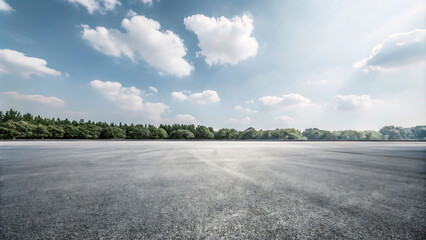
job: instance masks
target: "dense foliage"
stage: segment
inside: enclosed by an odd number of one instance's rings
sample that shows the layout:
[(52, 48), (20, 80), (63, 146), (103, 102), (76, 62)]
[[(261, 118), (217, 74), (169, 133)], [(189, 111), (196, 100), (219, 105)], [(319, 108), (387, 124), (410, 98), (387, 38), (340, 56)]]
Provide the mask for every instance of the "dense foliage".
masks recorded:
[(243, 131), (224, 128), (217, 131), (210, 127), (181, 124), (165, 125), (162, 124), (158, 127), (153, 125), (131, 124), (115, 124), (113, 123), (85, 121), (84, 120), (76, 121), (44, 118), (27, 113), (23, 115), (19, 112), (12, 109), (4, 113), (0, 110), (0, 139), (198, 139), (251, 140), (255, 139), (264, 140), (406, 140), (415, 139), (426, 140), (426, 126), (418, 126), (410, 128), (405, 128), (393, 126), (386, 126), (378, 131), (357, 131), (353, 130), (333, 131), (321, 130), (317, 128), (311, 128), (307, 129), (302, 132), (293, 128), (269, 130), (258, 130), (250, 127)]

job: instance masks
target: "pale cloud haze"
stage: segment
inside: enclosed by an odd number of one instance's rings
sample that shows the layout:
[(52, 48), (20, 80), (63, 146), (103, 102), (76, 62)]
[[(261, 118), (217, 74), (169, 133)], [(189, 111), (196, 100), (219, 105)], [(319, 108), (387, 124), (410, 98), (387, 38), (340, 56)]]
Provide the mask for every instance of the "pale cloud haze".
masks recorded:
[(378, 0), (373, 2), (368, 0), (336, 2), (332, 0), (302, 2), (298, 1), (226, 1), (100, 0), (22, 1), (0, 0), (0, 112), (12, 108), (37, 115), (121, 123), (192, 123), (221, 128), (236, 128), (240, 130), (250, 127), (269, 129), (293, 127), (301, 130), (313, 127), (332, 130), (349, 129), (362, 130), (366, 129), (377, 130), (386, 125), (399, 125), (405, 127), (426, 124), (426, 3), (421, 0)]

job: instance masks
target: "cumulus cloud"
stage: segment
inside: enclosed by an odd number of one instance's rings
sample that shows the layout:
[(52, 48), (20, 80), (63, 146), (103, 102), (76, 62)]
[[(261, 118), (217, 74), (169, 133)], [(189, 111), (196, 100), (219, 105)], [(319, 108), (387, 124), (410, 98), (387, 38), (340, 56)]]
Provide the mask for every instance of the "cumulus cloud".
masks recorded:
[(338, 110), (352, 110), (372, 106), (370, 105), (374, 102), (373, 101), (369, 95), (359, 95), (361, 96), (353, 95), (336, 95), (333, 100), (335, 108)]
[(296, 93), (294, 93), (290, 94), (284, 95), (280, 97), (274, 96), (268, 96), (260, 97), (258, 100), (262, 105), (267, 106), (289, 106), (303, 104), (307, 104), (311, 103), (311, 100), (301, 95)]
[(116, 57), (120, 57), (125, 56), (136, 62), (141, 59), (162, 72), (179, 77), (187, 76), (191, 74), (194, 67), (182, 58), (186, 55), (186, 49), (182, 39), (170, 30), (162, 31), (160, 25), (157, 21), (141, 16), (135, 16), (129, 19), (125, 18), (122, 22), (122, 26), (127, 32), (121, 32), (116, 29), (107, 29), (103, 27), (97, 27), (93, 29), (86, 25), (83, 25), (82, 38), (88, 42), (96, 50), (104, 54)]
[(229, 122), (232, 123), (237, 123), (246, 125), (249, 124), (253, 123), (255, 120), (253, 118), (247, 117), (245, 117), (241, 119), (229, 118)]
[(14, 10), (13, 9), (5, 0), (0, 0), (0, 11), (10, 12)]
[(117, 82), (112, 82), (108, 81), (104, 82), (99, 80), (95, 80), (91, 81), (91, 87), (103, 95), (109, 100), (115, 104), (121, 109), (128, 111), (133, 111), (142, 113), (144, 117), (156, 121), (162, 121), (162, 115), (169, 107), (163, 103), (157, 103), (143, 102), (141, 95), (143, 91), (135, 87), (123, 87), (121, 83)]
[(245, 104), (254, 104), (254, 100), (247, 100), (246, 99)]
[(354, 68), (362, 68), (366, 71), (373, 70), (380, 70), (388, 68), (394, 68), (399, 67), (417, 62), (426, 60), (426, 29), (417, 29), (410, 32), (392, 34), (383, 41), (374, 47), (369, 57), (354, 64)]
[(150, 86), (149, 89), (151, 92), (158, 93), (158, 89), (152, 86)]
[(176, 121), (180, 123), (187, 123), (194, 124), (198, 124), (198, 122), (192, 115), (186, 114), (180, 114), (176, 116)]
[(198, 45), (202, 51), (196, 53), (205, 57), (205, 60), (208, 65), (223, 64), (236, 64), (240, 61), (244, 60), (257, 54), (258, 46), (256, 39), (250, 36), (253, 29), (253, 21), (252, 17), (246, 15), (233, 17), (231, 20), (223, 16), (219, 18), (209, 17), (199, 14), (184, 18), (184, 24), (187, 29), (193, 32), (197, 35), (199, 41)]
[(92, 15), (95, 11), (99, 11), (103, 15), (106, 11), (110, 11), (115, 9), (115, 7), (121, 5), (120, 1), (116, 0), (68, 0), (69, 2), (82, 5), (83, 7), (87, 8), (88, 12)]
[(141, 0), (144, 5), (151, 6), (153, 2), (151, 1), (153, 0)]
[(257, 110), (253, 110), (250, 108), (246, 108), (239, 105), (235, 106), (235, 108), (236, 110), (244, 112), (248, 114), (255, 114), (259, 112)]
[(27, 78), (33, 75), (43, 76), (44, 75), (50, 75), (57, 76), (62, 74), (59, 71), (46, 67), (47, 63), (46, 60), (38, 58), (25, 56), (25, 54), (14, 50), (6, 49), (0, 49), (0, 73), (11, 73), (18, 74)]
[(195, 93), (188, 95), (182, 92), (172, 92), (171, 95), (173, 99), (180, 101), (188, 101), (199, 104), (206, 104), (219, 102), (220, 100), (219, 96), (217, 92), (212, 90), (206, 90), (199, 93)]
[(2, 95), (8, 98), (10, 98), (16, 100), (29, 102), (43, 104), (55, 107), (61, 107), (65, 105), (65, 101), (59, 98), (55, 97), (47, 97), (40, 95), (26, 95), (19, 93), (15, 91), (10, 91), (8, 92), (3, 92)]

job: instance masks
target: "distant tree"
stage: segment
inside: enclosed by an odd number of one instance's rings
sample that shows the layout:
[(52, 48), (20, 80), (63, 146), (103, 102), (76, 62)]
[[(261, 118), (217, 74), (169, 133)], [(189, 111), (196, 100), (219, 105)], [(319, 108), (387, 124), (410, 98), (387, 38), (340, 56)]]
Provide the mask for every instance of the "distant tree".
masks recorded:
[(35, 123), (34, 121), (34, 117), (29, 113), (27, 113), (23, 115), (22, 118), (23, 120), (29, 123), (35, 124), (33, 123)]
[(381, 140), (382, 138), (382, 134), (376, 131), (364, 131), (363, 134), (364, 138), (362, 139), (369, 140)]
[(99, 138), (104, 139), (122, 139), (126, 138), (126, 135), (125, 130), (115, 126), (105, 126), (102, 130), (100, 135)]
[(215, 138), (218, 139), (234, 139), (232, 140), (240, 139), (241, 137), (241, 133), (235, 129), (231, 129), (224, 128), (220, 129), (215, 133)]
[(298, 130), (294, 128), (288, 128), (284, 130), (287, 132), (288, 139), (293, 140), (297, 140), (302, 138), (302, 134), (301, 131)]
[(118, 124), (113, 123), (85, 121), (82, 119), (79, 121), (62, 120), (58, 118), (45, 118), (38, 115), (35, 117), (29, 113), (23, 114), (15, 110), (11, 109), (3, 113), (4, 112), (0, 111), (0, 139), (42, 138), (67, 139), (119, 139), (123, 138), (134, 139), (165, 139), (169, 138), (182, 139), (189, 139), (193, 138), (202, 139), (248, 139), (303, 140), (391, 140), (417, 139), (426, 140), (426, 125), (409, 128), (405, 128), (393, 126), (384, 126), (379, 132), (375, 131), (359, 131), (351, 130), (333, 131), (321, 130), (317, 128), (309, 128), (302, 132), (296, 129), (292, 128), (269, 130), (257, 130), (253, 128), (248, 128), (244, 131), (240, 131), (233, 129), (222, 128), (215, 132), (213, 128), (200, 125), (196, 127), (192, 124), (187, 125), (181, 124), (165, 125), (161, 124), (158, 128), (154, 125), (138, 124)]
[(38, 125), (34, 125), (33, 130), (32, 128), (32, 133), (31, 138), (42, 139), (47, 138), (51, 135), (50, 134), (47, 127), (45, 125), (39, 124)]
[(256, 129), (252, 127), (250, 127), (243, 131), (242, 135), (242, 139), (256, 139), (258, 137), (258, 133)]
[(193, 133), (191, 131), (182, 129), (178, 129), (180, 130), (173, 131), (171, 134), (171, 138), (176, 139), (193, 139), (195, 137)]
[(259, 139), (265, 139), (263, 140), (272, 139), (272, 132), (274, 131), (268, 130), (259, 130), (258, 136), (259, 134)]
[(210, 129), (204, 126), (200, 125), (196, 127), (195, 134), (195, 138), (200, 139), (212, 139), (214, 138), (214, 134), (209, 130)]
[(83, 122), (83, 125), (78, 126), (77, 129), (79, 137), (79, 138), (86, 139), (97, 139), (99, 138), (102, 131), (102, 128), (93, 124), (84, 124)]
[(13, 121), (17, 122), (21, 120), (22, 120), (22, 116), (21, 113), (12, 109), (9, 109), (11, 110), (5, 112), (3, 119), (4, 122), (6, 122), (10, 120)]
[(404, 139), (406, 138), (404, 129), (401, 127), (390, 126), (386, 126), (382, 128), (381, 128), (379, 132), (382, 134), (385, 140), (399, 140)]
[(162, 128), (158, 128), (158, 132), (160, 140), (161, 139), (166, 139), (168, 138), (168, 134), (166, 130)]
[(144, 127), (144, 126), (140, 124), (133, 127), (133, 126), (128, 127), (127, 130), (127, 137), (131, 139), (150, 139), (151, 136), (149, 135), (151, 134), (149, 129)]
[(416, 139), (425, 140), (426, 138), (426, 125), (422, 125), (424, 126), (418, 126), (411, 128), (412, 135), (414, 139)]
[(322, 130), (320, 131), (320, 135), (319, 139), (322, 140), (334, 140), (336, 139), (334, 134), (332, 132), (324, 130)]
[(303, 130), (303, 136), (304, 136), (309, 140), (319, 140), (321, 135), (321, 133), (319, 129), (317, 128), (308, 128), (307, 130), (306, 128), (304, 132)]
[(80, 136), (79, 129), (75, 126), (70, 124), (63, 126), (64, 134), (64, 138), (69, 139), (74, 139), (79, 137)]
[(65, 132), (63, 128), (60, 126), (53, 125), (49, 125), (47, 128), (49, 132), (49, 134), (52, 138), (56, 139), (60, 139), (64, 137)]
[(24, 121), (19, 121), (17, 122), (10, 120), (6, 122), (5, 122), (0, 125), (0, 134), (1, 138), (6, 139), (16, 139), (31, 138), (32, 134), (32, 130), (35, 126)]
[(293, 128), (289, 128), (285, 129), (276, 129), (272, 131), (271, 132), (271, 139), (288, 140), (296, 140), (301, 138), (302, 137), (302, 133), (298, 130)]
[(150, 135), (151, 139), (158, 139), (160, 138), (160, 134), (158, 130), (155, 126), (151, 125), (149, 125), (148, 128), (150, 132)]
[(241, 139), (241, 135), (242, 135), (240, 132), (235, 129), (229, 129), (228, 135), (228, 139)]
[(218, 139), (229, 139), (229, 129), (223, 128), (221, 129), (219, 129), (215, 134), (215, 138)]

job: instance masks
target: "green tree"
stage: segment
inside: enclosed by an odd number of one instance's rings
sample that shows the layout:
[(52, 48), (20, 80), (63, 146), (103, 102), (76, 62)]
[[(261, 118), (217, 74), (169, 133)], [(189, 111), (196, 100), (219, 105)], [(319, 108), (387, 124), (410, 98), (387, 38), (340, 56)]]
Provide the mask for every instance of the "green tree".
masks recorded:
[(6, 139), (16, 139), (31, 138), (32, 134), (32, 130), (35, 126), (24, 121), (19, 121), (17, 122), (10, 120), (9, 121), (2, 123), (0, 127), (0, 134), (1, 138)]
[(258, 137), (258, 133), (256, 129), (252, 127), (250, 127), (243, 131), (242, 135), (242, 139), (256, 139)]
[(135, 139), (150, 139), (151, 135), (151, 133), (149, 129), (144, 127), (143, 125), (138, 125), (134, 127), (132, 134), (133, 135), (132, 138)]
[(171, 134), (171, 138), (176, 139), (193, 139), (195, 137), (193, 133), (191, 131), (182, 129), (178, 129), (180, 130), (173, 131)]
[(417, 126), (410, 129), (412, 131), (412, 135), (414, 139), (416, 139), (425, 140), (426, 138), (426, 125), (422, 125), (424, 126)]
[(40, 139), (48, 138), (50, 135), (50, 134), (47, 127), (44, 125), (40, 124), (33, 126), (31, 138), (35, 138)]
[(306, 128), (304, 132), (303, 130), (303, 136), (304, 136), (309, 140), (319, 140), (321, 135), (321, 133), (319, 129), (317, 128), (308, 128), (307, 130)]
[(22, 120), (22, 116), (21, 113), (12, 109), (9, 109), (11, 110), (5, 112), (3, 119), (4, 122), (6, 122), (10, 120), (14, 121), (15, 122), (21, 121)]
[(218, 139), (229, 139), (229, 129), (223, 128), (221, 129), (219, 129), (215, 134), (215, 138)]
[(102, 128), (93, 124), (84, 124), (83, 122), (83, 125), (78, 126), (77, 129), (79, 136), (79, 138), (86, 139), (97, 139), (99, 138), (102, 131)]
[(405, 139), (405, 132), (403, 128), (401, 127), (390, 126), (386, 126), (382, 128), (379, 131), (383, 136), (385, 140), (398, 140)]
[(168, 138), (168, 134), (166, 130), (162, 128), (158, 128), (158, 132), (160, 140), (161, 139), (166, 139)]
[(148, 127), (150, 134), (151, 139), (158, 139), (160, 138), (160, 134), (158, 130), (155, 126), (151, 125), (148, 126)]
[(80, 135), (79, 129), (75, 126), (70, 124), (63, 126), (64, 134), (64, 138), (69, 139), (74, 139), (79, 137)]
[(105, 126), (102, 130), (100, 136), (98, 136), (102, 139), (122, 139), (126, 138), (126, 135), (125, 130), (115, 126)]
[(200, 139), (213, 139), (214, 137), (214, 135), (207, 127), (200, 125), (196, 127), (195, 134), (195, 138)]
[(64, 137), (65, 132), (64, 130), (61, 126), (51, 125), (50, 124), (47, 128), (49, 132), (49, 134), (52, 138), (57, 139), (65, 138)]
[(235, 129), (230, 129), (228, 133), (228, 139), (240, 139), (241, 137), (241, 133)]

